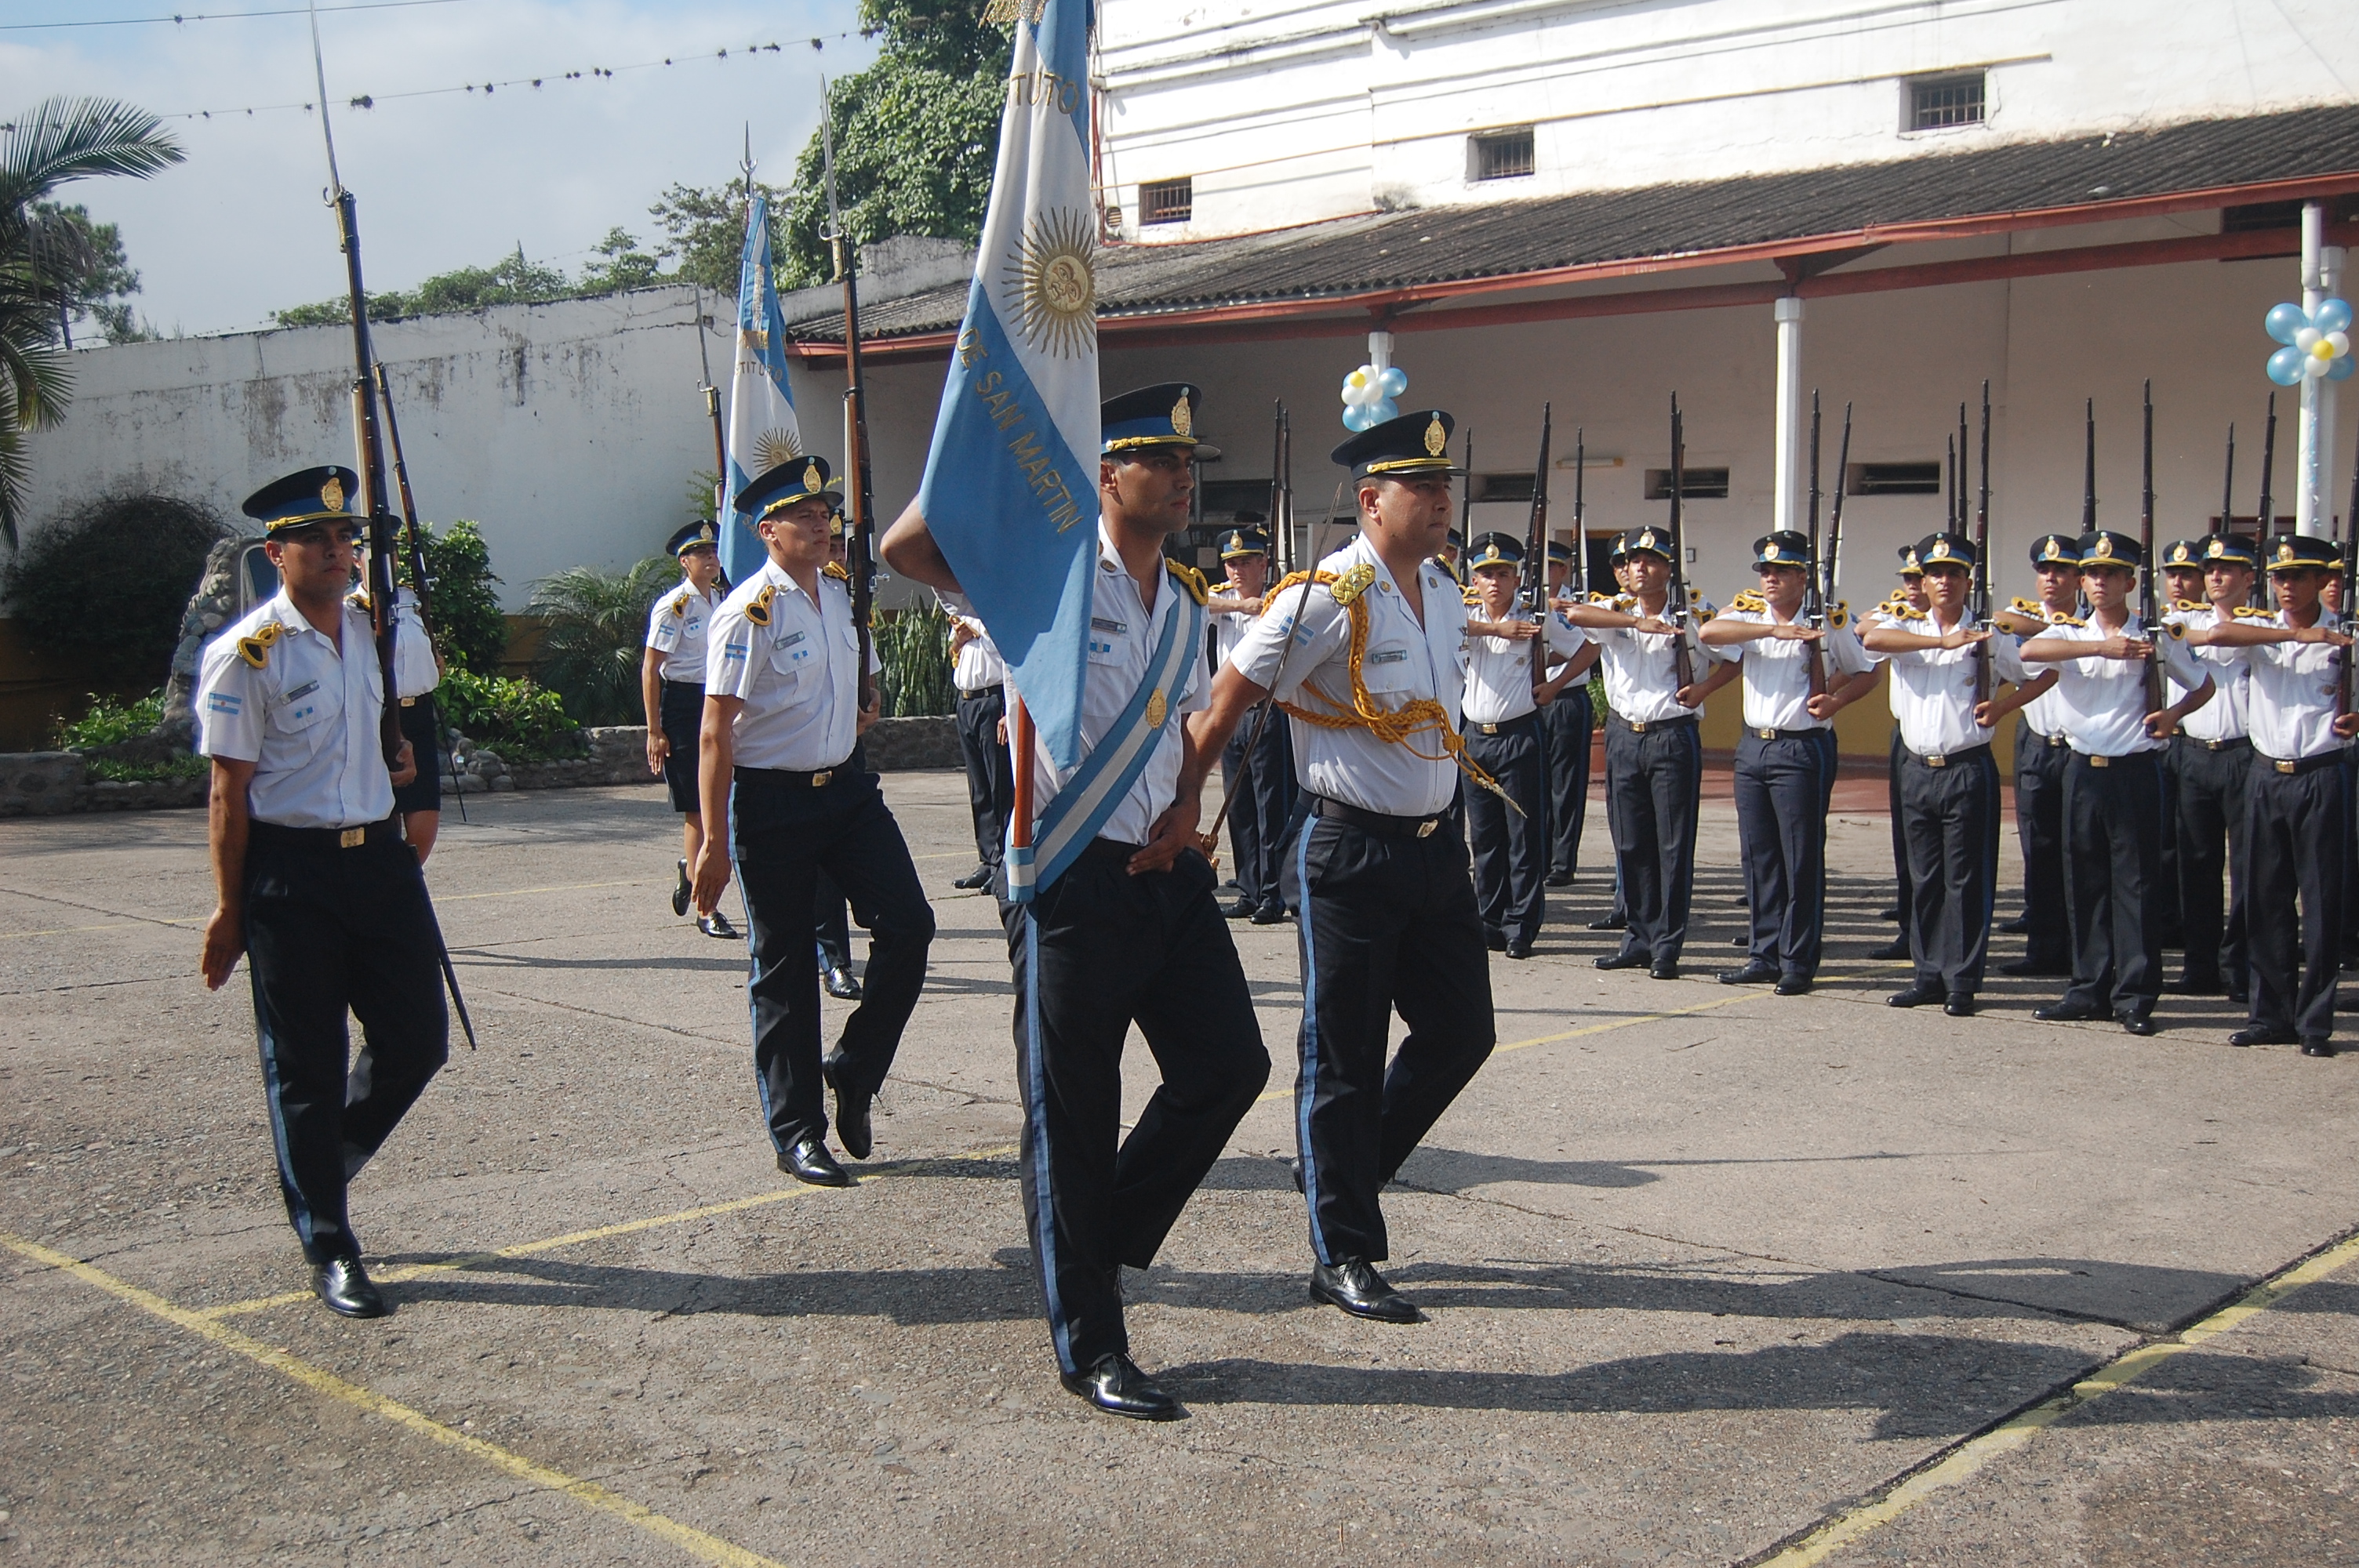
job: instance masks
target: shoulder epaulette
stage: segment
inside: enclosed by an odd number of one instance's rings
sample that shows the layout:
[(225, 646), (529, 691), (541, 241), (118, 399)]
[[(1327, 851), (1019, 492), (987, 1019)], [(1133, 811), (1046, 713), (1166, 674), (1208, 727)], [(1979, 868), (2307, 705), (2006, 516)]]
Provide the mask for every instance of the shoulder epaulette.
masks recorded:
[(266, 664), (268, 652), (286, 630), (281, 623), (274, 621), (265, 622), (253, 633), (237, 640), (237, 650), (241, 657), (252, 667), (261, 669)]
[(845, 582), (850, 581), (850, 573), (842, 564), (829, 560), (822, 568), (822, 575)]
[(1185, 564), (1167, 559), (1165, 564), (1171, 577), (1180, 583), (1200, 606), (1207, 603), (1210, 594), (1209, 583), (1201, 571)]
[(2061, 612), (2049, 613), (2042, 611), (2050, 625), (2061, 625), (2078, 628), (2084, 627), (2086, 623), (2084, 620)]
[(2181, 612), (2200, 612), (2210, 608), (2208, 604), (2181, 599), (2174, 600), (2171, 606), (2172, 611)]
[(2019, 613), (2045, 618), (2047, 613), (2043, 606), (2033, 600), (2021, 597), (2017, 597), (2011, 602), (2009, 608)]
[(1826, 610), (1826, 615), (1829, 624), (1837, 629), (1843, 629), (1851, 619), (1847, 602), (1839, 600)]
[(2235, 619), (2248, 619), (2271, 620), (2275, 619), (2276, 612), (2261, 607), (2246, 606), (2233, 607), (2232, 613)]
[(1344, 571), (1330, 584), (1330, 590), (1335, 604), (1347, 607), (1358, 600), (1376, 580), (1375, 568), (1364, 561)]
[(777, 590), (775, 584), (766, 584), (760, 592), (748, 600), (744, 609), (744, 614), (749, 623), (758, 626), (767, 626), (771, 620), (771, 605)]
[(366, 614), (372, 611), (372, 602), (365, 589), (354, 591), (347, 597), (346, 603)]
[(2187, 633), (2187, 629), (2183, 622), (2172, 621), (2165, 621), (2158, 623), (2175, 639), (2183, 640)]
[(1482, 595), (1479, 589), (1470, 586), (1462, 589), (1462, 601), (1469, 607), (1478, 606), (1482, 601)]
[(1767, 609), (1766, 600), (1756, 590), (1747, 589), (1739, 592), (1734, 596), (1728, 607), (1731, 611), (1761, 611)]
[(684, 614), (691, 596), (690, 590), (684, 590), (675, 598), (670, 607), (671, 612), (676, 615)]

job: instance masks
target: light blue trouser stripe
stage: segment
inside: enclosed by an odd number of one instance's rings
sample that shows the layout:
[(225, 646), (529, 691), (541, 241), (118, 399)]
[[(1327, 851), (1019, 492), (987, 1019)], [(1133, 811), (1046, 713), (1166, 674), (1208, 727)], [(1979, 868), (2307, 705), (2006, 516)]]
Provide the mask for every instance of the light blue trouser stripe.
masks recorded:
[(294, 1175), (280, 1104), (281, 1086), (258, 977), (254, 983), (257, 1004), (257, 1022), (261, 1060), (266, 1080), (266, 1099), (282, 1184), (288, 1193), (299, 1238), (308, 1254), (314, 1243), (315, 1230), (311, 1210)]
[(1052, 1340), (1060, 1368), (1070, 1372), (1085, 1371), (1073, 1363), (1067, 1316), (1060, 1295), (1049, 1136), (1045, 1110), (1047, 1089), (1040, 1025), (1038, 926), (1029, 907), (1017, 912), (1025, 925), (1026, 980), (1026, 1061), (1027, 1131), (1031, 1134), (1035, 1203), (1034, 1241), (1039, 1255), (1043, 1288)]
[(1297, 837), (1296, 860), (1298, 916), (1302, 946), (1302, 997), (1301, 1075), (1298, 1087), (1298, 1140), (1314, 1253), (1321, 1264), (1332, 1265), (1320, 1220), (1320, 1187), (1310, 1129), (1310, 1112), (1317, 1091), (1318, 1071), (1317, 989), (1311, 897), (1307, 883), (1307, 849), (1317, 818), (1315, 815), (1304, 823)]
[[(759, 977), (759, 960), (755, 949), (755, 926), (750, 912), (750, 903), (745, 899), (742, 865), (735, 850), (734, 825), (736, 785), (733, 780), (729, 795), (730, 821), (722, 825), (729, 836), (723, 841), (729, 847), (733, 876), (741, 892), (741, 906), (746, 911), (743, 934), (748, 956), (748, 977), (746, 989), (750, 1031), (758, 1044), (759, 1028), (754, 988)], [(756, 1091), (766, 1133), (777, 1144), (771, 1119), (772, 1108), (765, 1076), (756, 1064)]]

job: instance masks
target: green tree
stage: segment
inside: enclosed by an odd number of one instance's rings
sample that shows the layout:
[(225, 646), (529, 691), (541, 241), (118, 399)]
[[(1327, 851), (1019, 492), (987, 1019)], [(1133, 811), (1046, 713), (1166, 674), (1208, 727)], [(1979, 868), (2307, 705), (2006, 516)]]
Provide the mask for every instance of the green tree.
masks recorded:
[[(494, 587), (502, 580), (491, 571), (487, 549), (476, 523), (462, 519), (439, 531), (433, 524), (420, 521), (420, 543), (429, 579), (428, 602), (433, 642), (447, 665), (488, 677), (496, 676), (507, 643), (507, 624)], [(397, 579), (405, 585), (409, 581), (405, 555), (396, 555)]]
[(585, 566), (569, 568), (535, 584), (529, 612), (547, 618), (547, 629), (535, 666), (537, 683), (559, 695), (567, 712), (583, 724), (627, 724), (642, 715), (640, 683), (642, 648), (652, 607), (658, 595), (679, 581), (679, 565), (669, 557), (658, 555), (620, 572)]
[(663, 280), (658, 257), (639, 251), (637, 239), (617, 224), (592, 249), (602, 260), (584, 265), (580, 289), (586, 294), (609, 293), (648, 287)]
[[(675, 183), (647, 210), (664, 233), (655, 254), (679, 264), (672, 280), (693, 284), (733, 299), (739, 292), (745, 220), (746, 185), (742, 178), (707, 189)], [(784, 252), (783, 223), (787, 193), (756, 179), (752, 189), (768, 198), (774, 256)]]
[(185, 609), (214, 543), (230, 532), (221, 516), (201, 503), (164, 495), (134, 492), (105, 494), (77, 506), (34, 533), (0, 570), (0, 589), (35, 644), (70, 655), (91, 678), (110, 684), (161, 681), (166, 678)]
[(95, 319), (108, 342), (153, 340), (160, 334), (136, 321), (127, 297), (140, 290), (140, 275), (128, 265), (118, 225), (92, 222), (84, 205), (42, 201), (34, 204), (33, 245), (44, 266), (57, 280), (60, 336), (66, 347), (71, 347), (73, 322)]
[[(562, 269), (529, 263), (520, 243), (515, 252), (489, 267), (465, 266), (429, 277), (414, 290), (368, 294), (366, 313), (372, 321), (401, 316), (468, 312), (503, 304), (543, 302), (576, 297), (586, 291), (568, 278)], [(277, 326), (292, 327), (343, 324), (350, 320), (350, 300), (341, 297), (273, 312)]]
[(41, 211), (60, 187), (76, 179), (100, 176), (147, 178), (183, 159), (184, 154), (153, 114), (114, 100), (52, 97), (0, 130), (0, 535), (16, 546), (29, 468), (26, 434), (61, 420), (72, 392), (59, 313), (60, 291), (85, 275), (73, 265), (60, 266), (60, 244), (72, 222)]
[[(847, 241), (856, 245), (899, 234), (951, 238), (971, 243), (979, 237), (987, 205), (1012, 39), (1012, 25), (986, 25), (974, 0), (862, 0), (862, 30), (884, 40), (878, 59), (866, 70), (836, 82), (827, 110), (835, 146), (837, 191)], [(822, 138), (815, 133), (798, 160), (777, 276), (782, 287), (810, 286), (832, 277), (833, 263), (822, 234), (827, 216)]]

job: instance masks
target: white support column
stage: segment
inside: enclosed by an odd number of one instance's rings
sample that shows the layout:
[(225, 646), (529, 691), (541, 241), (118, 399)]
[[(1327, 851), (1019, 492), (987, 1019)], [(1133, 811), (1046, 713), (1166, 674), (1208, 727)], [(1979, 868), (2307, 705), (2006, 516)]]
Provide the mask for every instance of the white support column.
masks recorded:
[(1774, 301), (1777, 344), (1777, 370), (1773, 507), (1773, 529), (1799, 531), (1802, 527), (1802, 444), (1804, 438), (1801, 423), (1801, 327), (1805, 303), (1799, 297), (1788, 296)]
[[(2334, 479), (2334, 444), (2337, 397), (2335, 384), (2321, 377), (2307, 377), (2300, 383), (2296, 467), (2297, 533), (2320, 536), (2332, 533), (2335, 512)], [(2336, 295), (2345, 254), (2340, 247), (2325, 246), (2323, 204), (2310, 201), (2302, 211), (2301, 287), (2304, 309), (2315, 313), (2323, 300)]]

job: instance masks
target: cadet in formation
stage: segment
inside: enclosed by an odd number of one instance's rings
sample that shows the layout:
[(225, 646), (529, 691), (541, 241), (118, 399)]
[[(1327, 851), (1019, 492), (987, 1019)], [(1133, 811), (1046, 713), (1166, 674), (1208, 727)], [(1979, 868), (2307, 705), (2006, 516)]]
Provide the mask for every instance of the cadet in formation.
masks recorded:
[(1807, 535), (1788, 529), (1763, 535), (1754, 546), (1759, 590), (1743, 595), (1699, 631), (1701, 642), (1738, 660), (1744, 684), (1744, 730), (1734, 758), (1734, 783), (1751, 924), (1746, 963), (1718, 977), (1725, 984), (1773, 983), (1778, 995), (1802, 995), (1814, 982), (1822, 947), (1826, 826), (1838, 760), (1832, 717), (1875, 685), (1873, 665), (1848, 626), (1843, 607), (1829, 607), (1823, 627), (1811, 627), (1802, 618), (1809, 577), (1816, 568)]
[[(2269, 611), (2249, 607), (2257, 570), (2258, 550), (2245, 539), (2224, 535), (2172, 544), (2165, 558), (2173, 565), (2194, 564), (2199, 595), (2176, 608), (2169, 618), (2182, 625), (2215, 689), (2212, 700), (2187, 715), (2172, 742), (2176, 811), (2166, 830), (2175, 835), (2184, 956), (2182, 974), (2164, 989), (2194, 996), (2225, 994), (2238, 1005), (2247, 1001), (2245, 806), (2252, 751), (2249, 734), (2250, 662), (2232, 648), (2212, 645), (2193, 633), (2245, 619), (2272, 621)], [(2189, 694), (2173, 682), (2174, 701)]]
[[(2071, 749), (2060, 697), (2050, 688), (2023, 709), (2017, 724), (2015, 758), (2017, 834), (2024, 867), (2024, 911), (2015, 928), (2027, 935), (2025, 957), (1999, 967), (2010, 976), (2062, 977), (2073, 974), (2071, 935), (2066, 894), (2066, 851), (2063, 791)], [(2034, 539), (2029, 549), (2037, 598), (2017, 600), (1994, 618), (1998, 627), (2024, 641), (2038, 635), (2049, 624), (2078, 619), (2081, 597), (2078, 535), (2050, 533)]]
[[(682, 816), (682, 851), (670, 903), (675, 916), (688, 914), (691, 869), (701, 856), (705, 836), (698, 778), (699, 737), (703, 717), (708, 637), (711, 622), (723, 597), (715, 524), (706, 518), (679, 527), (669, 539), (666, 551), (679, 562), (683, 580), (658, 599), (650, 611), (641, 669), (641, 689), (647, 721), (647, 756), (650, 773), (664, 778), (672, 809)], [(736, 939), (740, 935), (718, 908), (698, 918), (698, 928), (710, 936)]]
[[(1235, 947), (1213, 895), (1215, 879), (1196, 831), (1205, 755), (1181, 715), (1204, 706), (1205, 583), (1193, 570), (1166, 559), (1164, 543), (1190, 524), (1194, 460), (1219, 455), (1195, 437), (1196, 389), (1169, 383), (1109, 399), (1102, 407), (1101, 512), (1093, 555), (1091, 645), (1081, 704), (1082, 760), (1060, 769), (1042, 741), (1034, 748), (1038, 790), (1028, 852), (1032, 896), (1003, 904), (1016, 989), (1014, 1026), (1025, 1127), (1019, 1162), (1027, 1227), (1063, 1387), (1103, 1411), (1138, 1419), (1169, 1420), (1184, 1412), (1131, 1358), (1122, 1309), (1120, 1267), (1146, 1268), (1266, 1080), (1268, 1061)], [(914, 509), (890, 530), (883, 552), (892, 568), (942, 591), (958, 589), (948, 563)], [(1136, 1022), (1162, 1076), (1127, 1139), (1122, 1136), (1122, 1051)]]
[[(2019, 649), (2026, 664), (2057, 667), (2055, 694), (2071, 752), (2064, 773), (2065, 894), (2071, 919), (2071, 983), (2059, 1001), (2033, 1011), (2043, 1022), (2112, 1018), (2135, 1035), (2158, 1033), (2151, 1015), (2161, 988), (2162, 911), (2148, 891), (2159, 867), (2163, 811), (2162, 754), (2180, 721), (2212, 698), (2214, 684), (2195, 661), (2180, 624), (2146, 625), (2128, 601), (2144, 558), (2138, 540), (2101, 528), (2077, 541), (2082, 591), (2091, 609), (2087, 621), (2058, 616)], [(2148, 660), (2190, 694), (2158, 708), (2147, 699)]]
[[(1364, 1319), (1412, 1324), (1423, 1315), (1375, 1268), (1390, 1252), (1378, 1193), (1487, 1057), (1495, 1040), (1487, 957), (1462, 836), (1450, 826), (1461, 766), (1478, 786), (1490, 781), (1463, 758), (1456, 725), (1463, 697), (1466, 609), (1460, 587), (1432, 559), (1450, 528), (1449, 415), (1430, 408), (1376, 425), (1333, 449), (1353, 482), (1360, 536), (1306, 573), (1288, 578), (1215, 680), (1210, 708), (1193, 723), (1194, 755), (1179, 785), (1182, 803), (1195, 799), (1207, 762), (1255, 703), (1274, 697), (1290, 719), (1298, 777), (1309, 811), (1285, 863), (1286, 896), (1297, 910), (1303, 996), (1296, 1106), (1300, 1182), (1310, 1212), (1310, 1297)], [(1387, 1068), (1390, 1015), (1397, 1010), (1408, 1032)]]
[[(1241, 721), (1221, 754), (1238, 898), (1223, 912), (1230, 918), (1248, 918), (1259, 925), (1281, 923), (1288, 913), (1280, 878), (1281, 857), (1296, 796), (1288, 725), (1258, 706)], [(1257, 528), (1240, 526), (1223, 536), (1220, 551), (1227, 583), (1212, 599), (1214, 670), (1228, 657), (1262, 612), (1269, 585), (1270, 552), (1268, 536)]]
[[(447, 1057), (448, 1020), (437, 968), (443, 954), (417, 852), (401, 838), (394, 792), (412, 780), (419, 760), (406, 739), (389, 768), (381, 741), (386, 692), (368, 614), (346, 600), (363, 523), (347, 506), (358, 481), (348, 470), (323, 466), (289, 475), (250, 496), (243, 510), (266, 526), (265, 552), (281, 576), (280, 592), (220, 633), (205, 648), (194, 700), (201, 752), (212, 760), (209, 840), (218, 901), (205, 928), (201, 966), (209, 989), (225, 984), (241, 955), (248, 957), (266, 1097), (286, 1207), (310, 1268), (313, 1291), (331, 1310), (350, 1317), (378, 1317), (387, 1309), (365, 1271), (348, 1212), (347, 1186), (387, 1138)], [(347, 1012), (360, 1021), (364, 1045), (348, 1067)]]
[(1473, 581), (1468, 606), (1480, 619), (1470, 620), (1463, 709), (1466, 754), (1496, 782), (1499, 792), (1478, 789), (1465, 796), (1477, 900), (1487, 946), (1516, 961), (1532, 957), (1542, 923), (1550, 837), (1549, 758), (1542, 715), (1572, 682), (1584, 681), (1598, 654), (1587, 636), (1551, 608), (1538, 623), (1523, 614), (1516, 600), (1524, 566), (1524, 543), (1511, 535), (1493, 532), (1477, 537), (1469, 564)]
[[(709, 642), (699, 780), (703, 820), (731, 825), (728, 846), (708, 834), (694, 869), (692, 898), (700, 915), (712, 914), (734, 871), (742, 881), (747, 914), (756, 1074), (762, 1109), (781, 1170), (811, 1185), (845, 1186), (852, 1180), (827, 1149), (823, 1083), (835, 1090), (835, 1130), (847, 1154), (864, 1160), (872, 1151), (871, 1101), (886, 1075), (922, 985), (935, 923), (900, 830), (871, 773), (853, 762), (858, 737), (877, 717), (875, 703), (861, 704), (860, 633), (853, 619), (845, 573), (829, 559), (832, 481), (823, 459), (798, 458), (765, 471), (735, 497), (734, 510), (753, 519), (767, 559), (714, 613)], [(823, 869), (842, 890), (872, 939), (865, 1000), (847, 1018), (836, 1049), (822, 1064), (812, 926), (819, 874)]]
[[(1588, 798), (1594, 716), (1586, 671), (1561, 688), (1540, 710), (1549, 775), (1549, 868), (1545, 881), (1548, 886), (1569, 886), (1576, 880)], [(1570, 579), (1572, 558), (1571, 546), (1552, 540), (1545, 547), (1549, 601), (1560, 606), (1572, 598)]]
[[(1889, 744), (1887, 790), (1889, 827), (1895, 870), (1896, 899), (1882, 914), (1899, 926), (1893, 941), (1870, 952), (1869, 957), (1881, 960), (1908, 960), (1914, 951), (1909, 925), (1915, 903), (1902, 806), (1902, 791), (1907, 756), (1902, 730), (1896, 716)], [(1899, 584), (1871, 616), (1922, 615), (1929, 606), (1923, 569), (1914, 543), (1899, 546)], [(1881, 661), (1882, 655), (1864, 642), (1870, 657)]]

